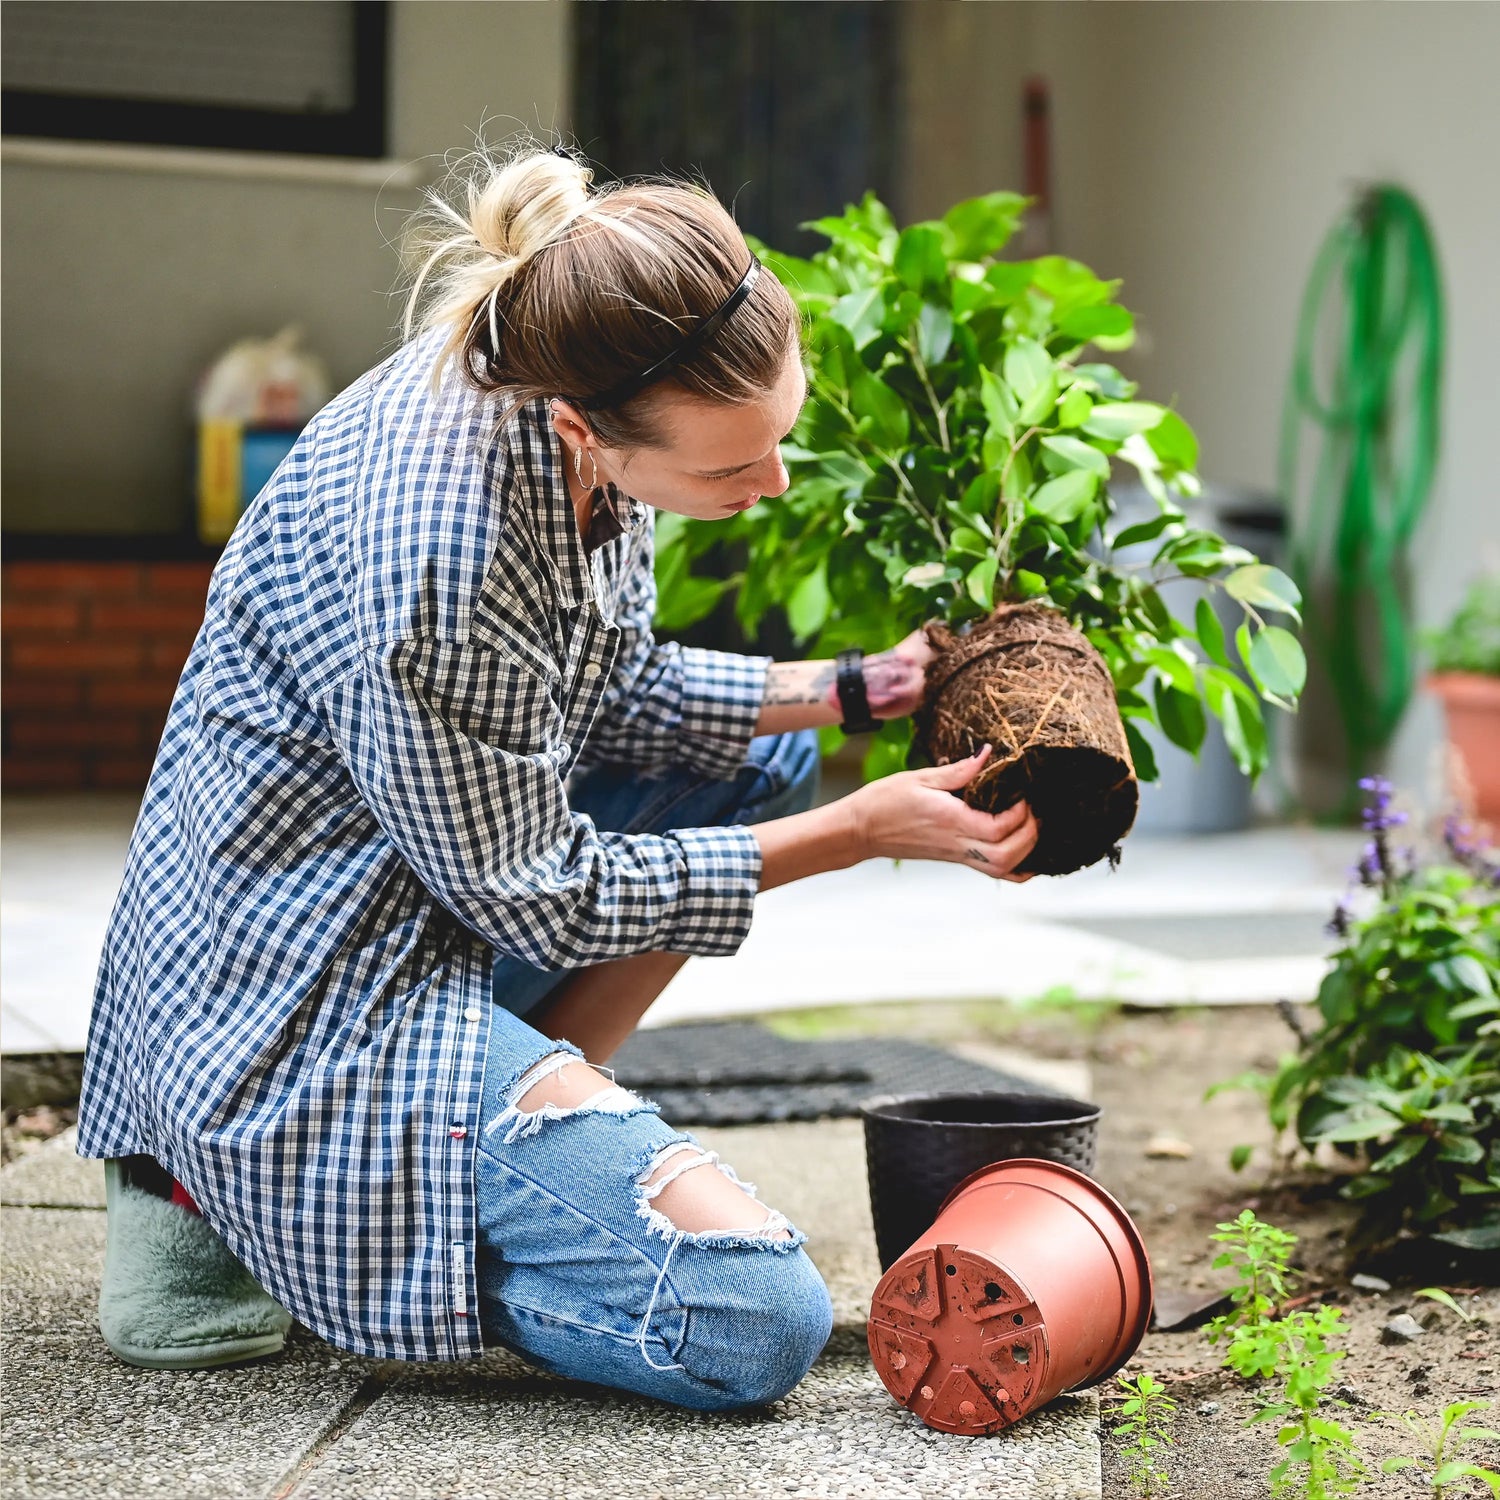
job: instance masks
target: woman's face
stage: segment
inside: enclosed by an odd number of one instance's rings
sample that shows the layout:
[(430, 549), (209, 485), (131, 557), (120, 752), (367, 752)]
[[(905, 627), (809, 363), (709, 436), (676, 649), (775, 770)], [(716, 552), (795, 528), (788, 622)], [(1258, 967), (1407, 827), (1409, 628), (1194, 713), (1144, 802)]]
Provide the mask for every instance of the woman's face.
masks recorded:
[[(766, 496), (778, 496), (788, 488), (789, 478), (778, 448), (794, 426), (806, 398), (807, 388), (798, 348), (794, 347), (773, 390), (763, 400), (738, 408), (678, 393), (665, 398), (663, 427), (669, 439), (668, 446), (623, 451), (606, 448), (589, 439), (589, 449), (597, 459), (600, 482), (610, 481), (634, 498), (655, 508), (702, 520), (724, 520)], [(589, 474), (588, 451), (583, 460), (585, 475)]]

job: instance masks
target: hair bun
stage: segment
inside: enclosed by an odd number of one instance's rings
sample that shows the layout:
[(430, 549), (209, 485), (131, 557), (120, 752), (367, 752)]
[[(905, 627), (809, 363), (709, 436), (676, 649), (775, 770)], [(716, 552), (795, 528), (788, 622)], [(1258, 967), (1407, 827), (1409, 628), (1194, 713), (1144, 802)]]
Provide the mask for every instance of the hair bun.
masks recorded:
[(408, 337), (424, 288), (433, 287), (432, 310), (425, 322), (448, 322), (465, 329), (480, 308), (493, 318), (496, 297), (533, 257), (557, 239), (589, 205), (592, 170), (561, 147), (544, 149), (523, 139), (507, 157), (496, 157), (483, 148), (460, 158), (443, 183), (426, 191), (425, 204), (408, 227), (406, 248), (415, 272), (408, 296), (402, 334)]
[(552, 242), (588, 207), (591, 172), (563, 151), (545, 151), (518, 157), (482, 181), (471, 177), (468, 187), (469, 228), (478, 247), (492, 257), (513, 262), (516, 270)]

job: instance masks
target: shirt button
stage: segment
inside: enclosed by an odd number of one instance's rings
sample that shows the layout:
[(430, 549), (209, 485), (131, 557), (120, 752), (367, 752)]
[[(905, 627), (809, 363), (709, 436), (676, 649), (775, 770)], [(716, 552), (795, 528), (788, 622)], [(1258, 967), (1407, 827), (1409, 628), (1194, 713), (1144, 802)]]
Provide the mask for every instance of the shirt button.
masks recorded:
[(583, 678), (587, 680), (592, 680), (598, 677), (601, 673), (601, 667), (593, 661), (589, 661), (583, 668), (582, 673)]
[(476, 1022), (480, 1021), (482, 1017), (482, 1013), (479, 1008), (471, 1006), (464, 1011), (464, 1019), (469, 1022)]

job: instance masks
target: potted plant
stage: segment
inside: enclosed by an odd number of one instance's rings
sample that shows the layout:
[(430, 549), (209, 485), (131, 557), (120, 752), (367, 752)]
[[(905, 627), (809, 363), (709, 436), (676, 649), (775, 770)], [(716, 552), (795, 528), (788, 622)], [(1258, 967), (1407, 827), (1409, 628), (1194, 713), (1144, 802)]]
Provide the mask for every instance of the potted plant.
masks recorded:
[[(1156, 779), (1154, 759), (1137, 723), (1156, 723), (1169, 740), (1196, 754), (1210, 713), (1220, 720), (1238, 765), (1254, 776), (1268, 759), (1261, 699), (1292, 708), (1306, 669), (1297, 638), (1268, 615), (1298, 618), (1299, 594), (1287, 576), (1193, 521), (1197, 440), (1179, 412), (1138, 398), (1135, 384), (1086, 350), (1122, 350), (1133, 340), (1133, 316), (1114, 300), (1119, 285), (1060, 255), (1015, 262), (997, 258), (1018, 225), (1026, 199), (999, 192), (959, 203), (941, 218), (899, 229), (876, 197), (812, 224), (831, 244), (807, 260), (756, 247), (806, 315), (809, 400), (784, 452), (793, 480), (781, 502), (752, 508), (732, 522), (747, 563), (727, 581), (696, 577), (692, 564), (725, 533), (660, 517), (658, 536), (662, 627), (688, 625), (734, 588), (737, 617), (750, 633), (770, 608), (784, 609), (794, 635), (819, 657), (926, 628), (939, 653), (928, 669), (926, 704), (914, 720), (887, 723), (876, 735), (863, 764), (870, 779), (924, 758), (941, 764), (992, 742), (996, 751), (965, 797), (992, 812), (1025, 795), (1044, 829), (1026, 870), (1059, 874), (1114, 855), (1135, 814), (1138, 779)], [(1161, 581), (1186, 575), (1225, 589), (1244, 610), (1231, 640), (1205, 598), (1190, 625), (1173, 617), (1157, 588)], [(1134, 472), (1159, 508), (1149, 519), (1116, 529), (1109, 485), (1118, 464)], [(1114, 562), (1114, 550), (1154, 542), (1146, 567)]]
[(1433, 665), (1425, 686), (1443, 702), (1452, 757), (1461, 765), (1466, 794), (1471, 794), (1478, 817), (1500, 825), (1500, 574), (1477, 578), (1447, 626), (1427, 637)]

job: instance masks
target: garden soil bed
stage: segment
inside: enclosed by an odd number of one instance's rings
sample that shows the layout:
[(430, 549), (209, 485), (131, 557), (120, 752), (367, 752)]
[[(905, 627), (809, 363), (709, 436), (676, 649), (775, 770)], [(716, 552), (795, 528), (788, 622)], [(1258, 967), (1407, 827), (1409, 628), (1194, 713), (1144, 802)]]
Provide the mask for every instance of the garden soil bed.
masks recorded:
[[(1357, 1434), (1361, 1453), (1377, 1475), (1363, 1496), (1431, 1495), (1412, 1475), (1380, 1476), (1379, 1461), (1416, 1448), (1406, 1429), (1371, 1414), (1414, 1409), (1429, 1420), (1456, 1399), (1500, 1400), (1500, 1292), (1492, 1287), (1456, 1300), (1476, 1320), (1468, 1324), (1431, 1300), (1412, 1297), (1416, 1287), (1473, 1285), (1473, 1266), (1427, 1265), (1418, 1279), (1404, 1279), (1390, 1263), (1368, 1267), (1393, 1281), (1388, 1293), (1353, 1288), (1345, 1245), (1351, 1208), (1307, 1180), (1267, 1188), (1270, 1134), (1260, 1102), (1248, 1093), (1225, 1094), (1201, 1103), (1205, 1088), (1246, 1068), (1269, 1065), (1288, 1047), (1289, 1032), (1273, 1010), (1125, 1014), (1103, 1022), (1089, 1044), (1096, 1098), (1103, 1106), (1099, 1176), (1129, 1208), (1146, 1237), (1161, 1299), (1168, 1292), (1207, 1292), (1224, 1284), (1225, 1273), (1211, 1270), (1213, 1226), (1249, 1206), (1263, 1219), (1300, 1236), (1294, 1259), (1302, 1270), (1302, 1290), (1344, 1310), (1348, 1356), (1340, 1365), (1332, 1388), (1349, 1406), (1329, 1412)], [(1278, 1460), (1274, 1422), (1248, 1428), (1244, 1424), (1263, 1403), (1262, 1392), (1218, 1366), (1216, 1349), (1197, 1331), (1149, 1333), (1126, 1373), (1152, 1372), (1176, 1399), (1175, 1447), (1167, 1451), (1168, 1494), (1181, 1500), (1265, 1500), (1269, 1470)], [(1112, 1499), (1132, 1494), (1106, 1411), (1104, 1494)], [(1387, 1320), (1405, 1310), (1430, 1327), (1412, 1344), (1381, 1344)], [(1160, 1134), (1192, 1144), (1187, 1159), (1148, 1157), (1147, 1145)], [(1226, 1164), (1230, 1150), (1242, 1141), (1257, 1147), (1250, 1165), (1238, 1175)], [(1470, 1460), (1500, 1467), (1500, 1452), (1467, 1451)], [(1450, 1491), (1450, 1497), (1488, 1492), (1473, 1481)], [(1469, 1421), (1495, 1427), (1498, 1411)]]
[[(1302, 1272), (1302, 1288), (1343, 1309), (1349, 1335), (1333, 1388), (1349, 1405), (1329, 1412), (1355, 1432), (1374, 1481), (1359, 1494), (1379, 1500), (1432, 1495), (1414, 1476), (1379, 1474), (1381, 1459), (1416, 1449), (1404, 1427), (1371, 1419), (1374, 1412), (1416, 1410), (1428, 1420), (1459, 1398), (1500, 1401), (1500, 1291), (1492, 1287), (1457, 1300), (1476, 1321), (1467, 1324), (1437, 1303), (1411, 1295), (1420, 1286), (1473, 1286), (1473, 1272), (1458, 1278), (1451, 1267), (1431, 1267), (1417, 1279), (1401, 1279), (1390, 1265), (1378, 1267), (1394, 1284), (1388, 1293), (1366, 1293), (1351, 1286), (1345, 1246), (1352, 1210), (1314, 1179), (1267, 1187), (1271, 1134), (1258, 1097), (1241, 1091), (1202, 1101), (1209, 1085), (1254, 1067), (1269, 1067), (1290, 1047), (1291, 1033), (1272, 1008), (1124, 1012), (1064, 1004), (1027, 1010), (995, 1005), (905, 1005), (767, 1019), (779, 1029), (826, 1036), (853, 1026), (945, 1042), (1000, 1043), (1038, 1055), (1087, 1059), (1093, 1072), (1092, 1098), (1102, 1105), (1098, 1179), (1126, 1205), (1147, 1239), (1160, 1299), (1167, 1293), (1206, 1293), (1225, 1284), (1225, 1273), (1211, 1269), (1213, 1228), (1249, 1206), (1263, 1219), (1300, 1236), (1293, 1259)], [(1264, 1402), (1262, 1392), (1219, 1367), (1217, 1351), (1200, 1330), (1149, 1333), (1125, 1372), (1155, 1374), (1178, 1404), (1172, 1446), (1163, 1460), (1171, 1485), (1153, 1493), (1176, 1500), (1268, 1500), (1270, 1469), (1279, 1461), (1274, 1422), (1247, 1428), (1244, 1423)], [(1127, 1500), (1134, 1494), (1110, 1429), (1115, 1390), (1105, 1386), (1104, 1491), (1105, 1500)], [(1413, 1344), (1386, 1346), (1379, 1341), (1384, 1324), (1402, 1310), (1431, 1325)], [(1148, 1156), (1147, 1146), (1164, 1135), (1190, 1147), (1186, 1158)], [(1239, 1143), (1254, 1144), (1254, 1157), (1241, 1175), (1228, 1168), (1228, 1154)], [(1448, 1500), (1489, 1493), (1473, 1481), (1448, 1491)], [(1469, 1460), (1500, 1468), (1500, 1454), (1468, 1449)], [(1470, 1417), (1471, 1424), (1500, 1426), (1498, 1410)]]

